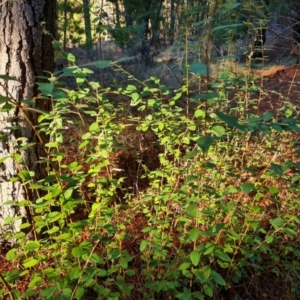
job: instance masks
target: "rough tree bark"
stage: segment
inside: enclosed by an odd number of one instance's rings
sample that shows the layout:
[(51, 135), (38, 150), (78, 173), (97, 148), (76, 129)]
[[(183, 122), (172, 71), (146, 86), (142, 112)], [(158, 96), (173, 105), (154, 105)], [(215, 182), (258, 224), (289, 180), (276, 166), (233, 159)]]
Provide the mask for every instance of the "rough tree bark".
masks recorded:
[[(43, 71), (52, 71), (54, 54), (52, 44), (52, 36), (44, 33), (45, 29), (53, 35), (54, 31), (56, 0), (20, 0), (18, 1), (0, 1), (0, 75), (7, 75), (13, 77), (19, 81), (8, 81), (0, 80), (0, 101), (4, 97), (12, 98), (19, 103), (24, 99), (31, 100), (38, 94), (36, 83), (37, 76), (45, 75)], [(18, 231), (22, 218), (29, 219), (28, 213), (25, 208), (18, 208), (18, 202), (24, 200), (34, 201), (35, 195), (27, 191), (20, 181), (11, 182), (10, 178), (17, 177), (19, 172), (27, 167), (35, 172), (35, 180), (43, 175), (43, 167), (36, 163), (40, 156), (45, 156), (42, 152), (41, 144), (34, 132), (27, 122), (21, 110), (15, 107), (7, 112), (0, 111), (0, 160), (5, 157), (21, 154), (22, 159), (17, 163), (11, 158), (4, 160), (0, 165), (0, 237), (6, 232)], [(36, 100), (35, 107), (45, 110), (50, 110), (49, 101)], [(17, 150), (22, 142), (35, 143), (35, 146), (27, 150)], [(36, 124), (37, 115), (27, 113), (32, 124)], [(3, 222), (8, 217), (14, 218), (4, 227)], [(8, 201), (15, 201), (14, 205), (3, 205)]]

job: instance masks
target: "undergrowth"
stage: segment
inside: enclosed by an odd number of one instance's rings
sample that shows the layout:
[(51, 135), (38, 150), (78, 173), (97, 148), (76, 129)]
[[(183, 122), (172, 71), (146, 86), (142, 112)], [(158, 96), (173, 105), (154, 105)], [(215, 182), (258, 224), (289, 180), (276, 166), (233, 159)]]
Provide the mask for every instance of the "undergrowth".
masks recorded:
[[(114, 90), (104, 89), (97, 83), (86, 80), (91, 70), (75, 66), (75, 57), (69, 54), (68, 58), (72, 66), (53, 74), (48, 83), (40, 83), (39, 88), (43, 95), (51, 99), (53, 111), (39, 115), (39, 132), (49, 137), (49, 142), (44, 145), (47, 154), (47, 177), (33, 184), (30, 166), (19, 173), (19, 180), (31, 189), (43, 191), (36, 202), (24, 201), (15, 205), (29, 207), (33, 223), (23, 223), (20, 232), (5, 237), (16, 241), (4, 258), (10, 263), (9, 270), (2, 274), (0, 296), (4, 299), (181, 299), (275, 299), (295, 299), (300, 297), (299, 290), (300, 255), (299, 246), (299, 159), (300, 155), (299, 136), (299, 109), (286, 99), (283, 106), (273, 111), (259, 111), (260, 101), (252, 98), (255, 93), (262, 92), (254, 79), (233, 76), (225, 70), (214, 83), (203, 85), (203, 78), (209, 76), (209, 67), (201, 63), (194, 63), (188, 68), (199, 80), (199, 90), (190, 94), (188, 84), (175, 92), (169, 92), (155, 76), (144, 82)], [(66, 76), (75, 76), (79, 88), (71, 90), (58, 84)], [(104, 60), (96, 63), (100, 69), (112, 64)], [(18, 285), (21, 280), (27, 284)]]

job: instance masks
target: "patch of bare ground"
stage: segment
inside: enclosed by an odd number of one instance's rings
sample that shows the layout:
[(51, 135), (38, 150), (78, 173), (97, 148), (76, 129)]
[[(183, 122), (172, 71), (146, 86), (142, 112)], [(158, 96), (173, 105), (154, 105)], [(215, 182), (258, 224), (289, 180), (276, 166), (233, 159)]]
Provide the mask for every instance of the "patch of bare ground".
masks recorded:
[(285, 67), (287, 66), (274, 66), (270, 68), (266, 69), (257, 70), (253, 73), (261, 78), (257, 82), (261, 87), (261, 91), (258, 101), (259, 105), (258, 112), (262, 113), (268, 111), (274, 111), (283, 107), (284, 103), (290, 103), (294, 105), (300, 105), (300, 65)]

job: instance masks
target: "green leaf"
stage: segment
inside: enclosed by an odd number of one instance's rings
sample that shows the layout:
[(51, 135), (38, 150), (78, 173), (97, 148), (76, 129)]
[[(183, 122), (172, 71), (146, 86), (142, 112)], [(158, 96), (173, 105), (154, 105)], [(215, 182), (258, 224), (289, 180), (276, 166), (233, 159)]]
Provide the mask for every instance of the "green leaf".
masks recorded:
[(287, 228), (283, 228), (283, 232), (290, 235), (296, 236), (297, 235), (296, 230), (295, 232), (292, 228), (288, 228), (287, 226)]
[(282, 175), (283, 173), (282, 166), (281, 166), (277, 164), (272, 164), (270, 169), (274, 171), (277, 175)]
[(14, 105), (9, 103), (5, 103), (5, 104), (1, 106), (1, 110), (0, 111), (3, 112), (7, 112), (14, 108), (15, 106)]
[[(12, 98), (4, 96), (0, 95), (0, 104), (3, 104), (12, 100), (10, 99)], [(1, 75), (0, 77), (1, 79)]]
[(104, 261), (101, 257), (100, 258), (98, 254), (94, 253), (93, 253), (90, 258), (90, 261), (98, 264), (99, 265), (104, 264)]
[(79, 258), (81, 257), (83, 253), (83, 249), (79, 246), (75, 247), (74, 247), (71, 252), (74, 257)]
[(201, 255), (200, 254), (198, 251), (192, 251), (190, 255), (190, 259), (192, 263), (194, 266), (198, 266), (199, 264)]
[(211, 275), (214, 281), (218, 284), (224, 286), (226, 286), (226, 283), (222, 276), (218, 273), (214, 271), (213, 270)]
[(240, 125), (238, 122), (238, 118), (236, 117), (230, 116), (225, 114), (221, 112), (216, 112), (216, 114), (220, 120), (221, 120), (227, 124), (228, 125), (238, 129), (243, 132), (245, 132), (247, 129), (248, 128), (244, 125)]
[(241, 186), (242, 191), (247, 194), (248, 193), (249, 193), (255, 189), (255, 188), (254, 184), (250, 183), (243, 183)]
[(127, 269), (128, 267), (128, 260), (125, 258), (123, 257), (119, 259), (119, 263), (122, 268)]
[(70, 233), (64, 233), (56, 237), (56, 239), (61, 240), (72, 240), (72, 237)]
[(0, 79), (2, 79), (6, 81), (10, 80), (15, 81), (20, 81), (15, 78), (7, 75), (0, 75)]
[(6, 259), (10, 261), (13, 261), (15, 259), (17, 250), (16, 249), (12, 249), (8, 251), (6, 255)]
[(198, 239), (200, 232), (198, 228), (192, 228), (189, 232), (189, 237), (192, 241), (196, 241)]
[(190, 69), (190, 71), (194, 73), (203, 76), (207, 76), (205, 75), (211, 74), (212, 70), (211, 67), (207, 66), (206, 64), (196, 61), (195, 61), (191, 64)]
[(132, 100), (130, 104), (131, 106), (135, 106), (139, 104), (141, 101), (140, 95), (137, 93), (135, 92), (131, 94), (131, 96)]
[(200, 150), (196, 150), (188, 152), (185, 156), (184, 154), (183, 160), (185, 161), (193, 158), (199, 154), (200, 152)]
[(198, 109), (197, 109), (194, 114), (195, 118), (197, 119), (201, 119), (205, 117), (205, 111)]
[(76, 61), (76, 58), (73, 54), (69, 53), (67, 55), (67, 60), (73, 63)]
[(269, 112), (266, 112), (265, 114), (264, 112), (263, 119), (265, 122), (268, 121), (272, 120), (273, 118), (273, 113)]
[(133, 56), (130, 56), (132, 57), (124, 57), (117, 60), (112, 63), (117, 64), (124, 62), (127, 62), (135, 59), (137, 57)]
[(287, 109), (285, 112), (285, 115), (288, 119), (293, 113), (293, 111), (291, 109)]
[(85, 292), (83, 287), (79, 286), (78, 286), (75, 293), (75, 298), (78, 300), (82, 299), (84, 295), (84, 291)]
[(204, 297), (204, 294), (200, 293), (202, 292), (196, 291), (192, 293), (193, 297), (197, 299), (204, 299), (205, 295)]
[(197, 141), (197, 145), (201, 148), (203, 152), (207, 153), (210, 147), (214, 141), (214, 138), (210, 136), (202, 136), (204, 137), (200, 137)]
[(211, 243), (207, 243), (205, 246), (206, 251), (205, 249), (204, 255), (208, 255), (212, 253), (215, 249), (215, 244)]
[(218, 137), (223, 136), (226, 132), (224, 127), (223, 126), (217, 125), (218, 126), (213, 126), (212, 129)]
[(38, 250), (40, 247), (40, 243), (37, 241), (28, 241), (25, 245), (25, 250), (27, 251), (34, 250)]
[(216, 256), (222, 260), (223, 261), (227, 262), (231, 262), (231, 259), (228, 254), (221, 250), (222, 249), (217, 249), (215, 252)]
[(232, 28), (236, 29), (238, 27), (243, 27), (246, 25), (243, 23), (238, 23), (234, 24), (222, 25), (214, 27), (212, 31), (213, 32), (220, 30), (229, 29), (227, 28)]
[(54, 85), (53, 83), (49, 83), (37, 82), (38, 88), (42, 93), (43, 95), (48, 96), (46, 95), (51, 95), (54, 89)]
[(89, 131), (91, 132), (98, 131), (99, 127), (99, 124), (96, 122), (92, 123), (89, 127)]
[(111, 64), (111, 61), (109, 60), (96, 60), (98, 61), (94, 61), (83, 65), (81, 66), (90, 66), (88, 65), (96, 66), (98, 68), (103, 69), (107, 67)]
[(182, 263), (178, 268), (178, 270), (182, 270), (180, 271), (188, 269), (190, 267), (190, 263), (188, 262), (184, 262), (186, 263)]
[(183, 291), (181, 299), (184, 300), (189, 300), (191, 297), (191, 290), (184, 287), (184, 291)]
[(142, 240), (140, 246), (140, 250), (141, 252), (146, 249), (147, 249), (150, 244), (148, 241), (144, 240)]
[(207, 296), (212, 297), (213, 297), (213, 290), (211, 286), (207, 284), (204, 284), (203, 287), (204, 292)]
[(118, 275), (117, 278), (117, 284), (120, 290), (121, 289), (125, 286), (125, 280), (123, 276)]
[(196, 203), (192, 203), (188, 206), (187, 211), (187, 215), (190, 217), (195, 218), (197, 215), (197, 205)]
[(137, 273), (135, 271), (131, 269), (127, 269), (125, 272), (126, 275), (131, 276), (133, 276)]
[(193, 122), (189, 122), (187, 126), (187, 128), (191, 131), (195, 131), (197, 128), (195, 123)]
[(77, 267), (73, 267), (70, 272), (69, 275), (69, 276), (71, 280), (77, 279), (81, 276), (83, 272), (80, 267), (76, 266)]
[(268, 187), (269, 191), (271, 195), (278, 195), (279, 193), (279, 189), (277, 187), (269, 186)]
[(274, 239), (273, 236), (266, 236), (265, 240), (267, 244), (268, 244), (272, 243)]
[(20, 274), (20, 270), (15, 269), (17, 270), (10, 271), (6, 273), (5, 280), (9, 283), (13, 282), (18, 279), (19, 279)]
[(99, 269), (97, 273), (97, 276), (101, 277), (105, 277), (109, 275), (107, 274), (109, 274), (107, 270), (103, 269)]
[(27, 259), (23, 262), (23, 266), (26, 268), (30, 268), (38, 264), (39, 262), (39, 260), (35, 259), (32, 257), (31, 257)]
[(203, 269), (193, 269), (192, 271), (193, 273), (200, 282), (202, 284), (207, 281), (207, 279), (205, 275), (204, 274)]
[(276, 218), (272, 220), (270, 220), (270, 224), (277, 230), (278, 229), (283, 225), (285, 224), (285, 221), (281, 218)]
[(66, 190), (65, 190), (63, 194), (64, 194), (64, 199), (66, 200), (70, 200), (71, 196), (72, 196), (73, 190), (74, 189), (70, 188)]

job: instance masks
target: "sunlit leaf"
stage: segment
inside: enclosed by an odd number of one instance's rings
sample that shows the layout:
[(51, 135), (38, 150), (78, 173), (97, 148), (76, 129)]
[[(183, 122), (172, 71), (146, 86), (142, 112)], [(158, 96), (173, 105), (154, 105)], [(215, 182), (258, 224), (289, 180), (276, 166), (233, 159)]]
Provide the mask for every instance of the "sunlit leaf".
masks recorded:
[(69, 61), (73, 63), (76, 61), (76, 58), (73, 54), (69, 53), (67, 55), (68, 62)]
[(215, 133), (217, 136), (223, 136), (226, 132), (224, 127), (219, 125), (215, 125), (217, 126), (213, 126), (212, 129)]
[(25, 250), (29, 251), (32, 250), (38, 250), (40, 247), (40, 243), (37, 241), (28, 241), (25, 245)]
[(270, 221), (271, 225), (277, 230), (278, 229), (283, 225), (285, 224), (285, 221), (281, 218), (276, 218), (271, 220)]
[(178, 268), (178, 270), (185, 270), (189, 268), (191, 264), (188, 262), (184, 262), (186, 263), (182, 263)]
[(34, 266), (38, 264), (39, 262), (39, 260), (35, 259), (31, 257), (27, 259), (23, 262), (23, 266), (26, 268), (29, 268)]
[(273, 236), (266, 236), (265, 240), (267, 244), (269, 244), (273, 242), (274, 238)]
[(197, 119), (201, 119), (205, 117), (205, 111), (198, 109), (194, 112), (195, 119), (196, 118)]
[(17, 249), (16, 251), (16, 249), (13, 249), (9, 250), (6, 254), (6, 259), (10, 261), (13, 261), (16, 256)]

